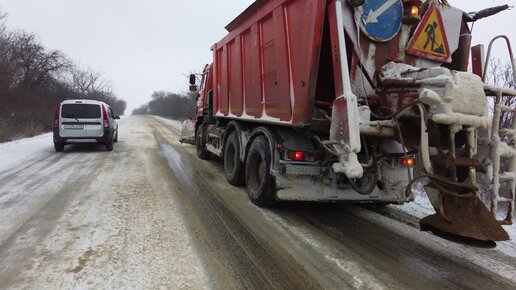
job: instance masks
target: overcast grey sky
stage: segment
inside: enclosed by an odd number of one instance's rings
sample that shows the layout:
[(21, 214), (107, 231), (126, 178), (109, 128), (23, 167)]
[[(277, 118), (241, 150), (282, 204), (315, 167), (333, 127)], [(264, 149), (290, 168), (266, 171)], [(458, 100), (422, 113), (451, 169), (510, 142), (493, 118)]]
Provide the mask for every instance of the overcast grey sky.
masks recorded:
[[(127, 113), (149, 100), (153, 91), (164, 90), (177, 92), (187, 88), (187, 79), (184, 75), (193, 70), (201, 70), (203, 65), (211, 61), (210, 46), (226, 35), (225, 26), (254, 0), (191, 0), (187, 1), (171, 0), (0, 0), (0, 10), (8, 13), (7, 24), (10, 28), (19, 28), (37, 34), (44, 45), (51, 49), (59, 49), (78, 64), (103, 72), (105, 77), (111, 81), (119, 97), (127, 101), (128, 107)], [(488, 19), (478, 21), (473, 32), (473, 44), (482, 43), (487, 44), (492, 37), (498, 34), (508, 34), (512, 40), (516, 41), (516, 32), (514, 22), (516, 18), (516, 10), (510, 10)], [(451, 4), (466, 11), (474, 11), (493, 6), (504, 4), (515, 5), (515, 0), (472, 1), (468, 0), (448, 0)], [(500, 49), (496, 50), (497, 54), (505, 53)]]

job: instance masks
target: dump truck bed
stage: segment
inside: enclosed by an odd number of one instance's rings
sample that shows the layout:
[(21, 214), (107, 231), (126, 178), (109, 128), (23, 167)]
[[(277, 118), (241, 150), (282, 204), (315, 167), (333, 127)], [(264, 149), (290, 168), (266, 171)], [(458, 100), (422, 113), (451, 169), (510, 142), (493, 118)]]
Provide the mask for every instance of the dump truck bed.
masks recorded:
[(272, 0), (270, 1), (257, 1), (227, 26), (229, 34), (213, 47), (214, 57), (214, 110), (217, 116), (293, 126), (304, 126), (311, 122), (316, 86), (327, 1), (315, 0)]

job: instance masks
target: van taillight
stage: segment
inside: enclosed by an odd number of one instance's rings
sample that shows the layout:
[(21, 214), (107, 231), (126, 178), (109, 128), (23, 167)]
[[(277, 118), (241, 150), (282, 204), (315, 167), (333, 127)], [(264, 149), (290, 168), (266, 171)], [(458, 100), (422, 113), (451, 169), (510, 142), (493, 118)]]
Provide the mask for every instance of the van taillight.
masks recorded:
[(110, 126), (109, 120), (107, 114), (105, 107), (102, 104), (101, 108), (102, 107), (103, 118), (104, 124), (104, 128), (109, 128)]
[(55, 111), (55, 117), (54, 124), (54, 128), (59, 128), (59, 121), (60, 109), (60, 105), (57, 105)]

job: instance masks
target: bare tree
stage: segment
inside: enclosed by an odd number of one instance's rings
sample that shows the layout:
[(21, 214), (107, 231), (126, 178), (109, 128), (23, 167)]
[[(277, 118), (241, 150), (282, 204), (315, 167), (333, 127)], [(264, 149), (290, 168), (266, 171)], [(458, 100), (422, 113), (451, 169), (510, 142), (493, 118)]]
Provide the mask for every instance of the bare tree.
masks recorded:
[(13, 56), (17, 66), (18, 80), (18, 85), (30, 89), (34, 89), (44, 85), (49, 81), (56, 78), (67, 69), (71, 67), (71, 63), (60, 50), (55, 50), (47, 51), (39, 42), (34, 34), (23, 32), (19, 32), (13, 40), (14, 46)]
[(92, 69), (81, 69), (73, 65), (71, 61), (59, 50), (49, 50), (42, 45), (35, 35), (21, 30), (9, 30), (5, 23), (6, 14), (0, 11), (0, 142), (17, 138), (38, 134), (52, 129), (52, 119), (56, 105), (63, 100), (73, 98), (81, 98), (98, 99), (110, 104), (116, 114), (123, 114), (126, 108), (126, 102), (117, 98), (109, 81), (104, 78), (102, 73), (96, 72)]
[(156, 115), (173, 119), (182, 121), (189, 117), (195, 116), (195, 106), (196, 104), (195, 97), (188, 93), (179, 93), (181, 94), (161, 91), (157, 91), (152, 94), (150, 102), (132, 111), (133, 115), (145, 115), (147, 114)]
[(97, 72), (90, 68), (85, 69), (78, 67), (73, 67), (70, 71), (71, 79), (71, 83), (73, 90), (81, 94), (86, 95), (96, 95), (100, 93), (111, 93), (112, 89), (109, 81), (103, 78), (103, 73)]
[(0, 33), (4, 33), (7, 29), (5, 22), (5, 20), (7, 17), (7, 13), (5, 13), (0, 10)]
[(5, 23), (5, 19), (7, 16), (7, 14), (0, 11), (0, 90), (5, 90), (13, 87), (15, 83), (16, 67), (16, 62), (13, 61), (14, 58), (13, 55), (14, 50), (13, 45), (13, 40), (15, 33), (8, 31)]
[[(501, 87), (516, 88), (516, 83), (514, 77), (513, 70), (511, 62), (503, 63), (500, 59), (490, 60), (490, 62), (487, 79), (486, 81), (491, 84)], [(500, 126), (502, 128), (512, 127), (514, 118), (514, 112), (501, 111)], [(502, 104), (509, 107), (516, 108), (516, 97), (505, 96), (502, 100)], [(493, 106), (490, 107), (491, 111), (494, 110)]]
[(114, 90), (109, 80), (105, 78), (103, 73), (96, 71), (89, 67), (85, 69), (74, 65), (69, 71), (68, 82), (71, 88), (79, 97), (84, 98), (100, 100), (106, 102), (112, 107), (116, 114), (124, 114), (126, 107), (126, 102), (117, 98), (115, 95)]

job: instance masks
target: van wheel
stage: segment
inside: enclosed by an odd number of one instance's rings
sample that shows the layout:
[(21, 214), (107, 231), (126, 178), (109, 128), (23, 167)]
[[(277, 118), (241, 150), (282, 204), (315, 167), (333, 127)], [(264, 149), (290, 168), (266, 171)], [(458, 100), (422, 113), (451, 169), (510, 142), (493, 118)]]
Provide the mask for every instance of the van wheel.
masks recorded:
[(56, 143), (54, 143), (54, 148), (56, 152), (62, 152), (64, 149), (64, 144)]
[(196, 147), (197, 155), (200, 159), (204, 160), (208, 160), (210, 157), (211, 153), (207, 150), (205, 146), (205, 142), (203, 139), (203, 131), (202, 127), (200, 127), (197, 129), (196, 138)]
[(113, 149), (113, 140), (111, 141), (110, 142), (106, 144), (106, 150), (108, 151), (112, 151)]
[(224, 151), (224, 171), (227, 181), (231, 184), (236, 186), (240, 186), (244, 184), (244, 175), (245, 173), (243, 164), (240, 159), (240, 144), (238, 138), (237, 132), (233, 130), (228, 137)]
[(249, 153), (246, 161), (245, 178), (247, 190), (250, 200), (256, 205), (262, 207), (271, 206), (276, 203), (275, 191), (276, 191), (274, 178), (272, 176), (270, 172), (271, 158), (271, 154), (268, 141), (264, 136), (258, 136), (253, 142), (249, 150)]
[(117, 143), (118, 141), (118, 128), (115, 133), (115, 138), (113, 139), (113, 143)]

